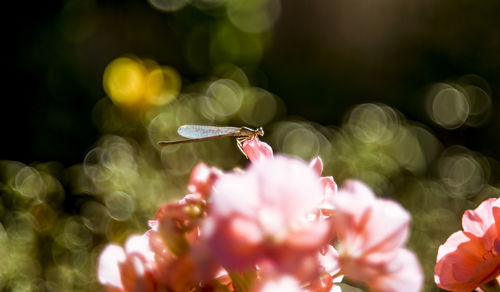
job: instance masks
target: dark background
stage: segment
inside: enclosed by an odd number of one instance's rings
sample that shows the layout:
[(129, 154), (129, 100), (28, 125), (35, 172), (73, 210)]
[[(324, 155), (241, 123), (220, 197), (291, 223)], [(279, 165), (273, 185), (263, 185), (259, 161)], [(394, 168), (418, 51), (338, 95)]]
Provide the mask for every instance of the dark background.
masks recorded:
[[(493, 103), (493, 113), (497, 112), (500, 62), (500, 3), (496, 1), (404, 1), (381, 1), (368, 4), (361, 1), (282, 1), (282, 10), (260, 64), (233, 62), (246, 70), (255, 85), (265, 88), (283, 99), (290, 115), (297, 115), (325, 125), (338, 125), (351, 105), (367, 102), (381, 102), (397, 108), (408, 118), (428, 125), (445, 145), (461, 144), (500, 160), (498, 131), (500, 120), (494, 113), (489, 122), (478, 128), (463, 127), (453, 130), (444, 130), (433, 124), (427, 116), (424, 107), (425, 92), (434, 82), (453, 81), (465, 74), (477, 74), (486, 80), (491, 88)], [(153, 9), (146, 1), (52, 1), (24, 3), (12, 3), (4, 9), (3, 76), (4, 89), (1, 119), (3, 141), (0, 159), (18, 160), (24, 162), (56, 160), (67, 166), (80, 162), (99, 134), (92, 120), (92, 109), (97, 100), (105, 96), (102, 86), (102, 72), (109, 62), (121, 54), (132, 53), (144, 58), (153, 58), (161, 64), (168, 64), (180, 72), (184, 85), (200, 80), (212, 72), (203, 45), (208, 45), (208, 36), (200, 35), (199, 65), (195, 69), (186, 61), (184, 50), (187, 32), (199, 26), (210, 26), (217, 20), (218, 14), (211, 15), (189, 6), (177, 12), (168, 14)], [(87, 33), (72, 30), (85, 22), (95, 25)]]

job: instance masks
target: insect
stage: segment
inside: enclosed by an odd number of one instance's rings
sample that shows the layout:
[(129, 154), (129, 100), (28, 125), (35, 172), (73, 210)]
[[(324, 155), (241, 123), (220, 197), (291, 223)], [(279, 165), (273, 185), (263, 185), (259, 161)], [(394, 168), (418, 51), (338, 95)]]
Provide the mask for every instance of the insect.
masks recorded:
[(246, 156), (241, 145), (245, 142), (264, 135), (264, 131), (262, 127), (256, 129), (252, 129), (247, 127), (223, 127), (200, 125), (184, 125), (179, 127), (177, 131), (179, 135), (180, 135), (189, 139), (184, 140), (164, 141), (157, 142), (161, 146), (167, 146), (169, 145), (208, 140), (221, 137), (236, 137), (237, 145), (241, 152)]

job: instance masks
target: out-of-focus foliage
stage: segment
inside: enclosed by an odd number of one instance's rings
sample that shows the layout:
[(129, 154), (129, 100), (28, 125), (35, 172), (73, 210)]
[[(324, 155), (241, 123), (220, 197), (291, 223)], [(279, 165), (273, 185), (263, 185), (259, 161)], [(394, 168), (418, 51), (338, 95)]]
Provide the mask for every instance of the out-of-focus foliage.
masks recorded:
[[(370, 1), (288, 1), (268, 0), (248, 1), (205, 0), (67, 1), (50, 14), (38, 13), (19, 34), (18, 72), (29, 73), (5, 100), (21, 103), (22, 113), (13, 112), (2, 124), (6, 131), (4, 143), (14, 154), (33, 159), (24, 163), (7, 160), (0, 161), (0, 290), (23, 291), (87, 291), (100, 288), (95, 279), (95, 259), (106, 242), (121, 242), (133, 232), (144, 232), (159, 203), (185, 195), (188, 175), (198, 161), (226, 169), (245, 166), (246, 162), (231, 138), (158, 148), (157, 141), (178, 139), (177, 126), (195, 124), (265, 127), (263, 140), (271, 144), (276, 152), (308, 159), (320, 155), (325, 163), (324, 175), (333, 175), (340, 185), (345, 178), (358, 178), (368, 183), (379, 195), (399, 200), (413, 215), (410, 246), (418, 255), (425, 270), (426, 284), (424, 291), (439, 291), (433, 283), (433, 269), (438, 245), (460, 227), (460, 218), (465, 209), (475, 208), (483, 199), (500, 195), (498, 113), (498, 28), (500, 4), (460, 1)], [(41, 160), (64, 160), (64, 164), (56, 162), (35, 162)], [(37, 21), (47, 24), (37, 30)], [(1, 159), (12, 159), (6, 151)]]
[(95, 285), (95, 268), (98, 249), (99, 235), (94, 233), (85, 217), (76, 212), (64, 212), (65, 190), (60, 181), (65, 179), (64, 169), (57, 163), (40, 163), (29, 166), (19, 162), (9, 161), (0, 161), (0, 167), (2, 195), (0, 209), (0, 251), (2, 267), (0, 274), (0, 286), (2, 290), (11, 291), (53, 291), (86, 290)]

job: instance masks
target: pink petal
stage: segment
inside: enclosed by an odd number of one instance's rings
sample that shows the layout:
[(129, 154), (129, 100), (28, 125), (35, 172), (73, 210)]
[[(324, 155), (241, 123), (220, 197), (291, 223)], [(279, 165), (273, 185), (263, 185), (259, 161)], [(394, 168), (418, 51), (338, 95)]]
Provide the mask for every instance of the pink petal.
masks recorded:
[(471, 239), (465, 235), (462, 231), (459, 231), (454, 233), (448, 238), (444, 244), (440, 245), (437, 256), (437, 262), (440, 262), (442, 258), (450, 253), (454, 252), (457, 250), (458, 246), (469, 241)]
[(334, 275), (338, 274), (340, 272), (340, 268), (338, 258), (338, 253), (333, 246), (329, 245), (328, 246), (327, 251), (324, 255), (320, 254), (318, 255), (320, 262), (321, 266), (325, 269), (326, 272), (333, 276)]
[(334, 180), (332, 176), (327, 176), (325, 177), (321, 177), (320, 179), (320, 183), (322, 184), (325, 194), (325, 196), (332, 196), (336, 194), (337, 192), (337, 185)]
[(493, 198), (490, 198), (479, 205), (476, 209), (472, 210), (467, 210), (464, 214), (462, 219), (462, 223), (464, 231), (472, 234), (478, 237), (482, 237), (487, 231), (495, 222), (493, 217), (492, 208), (497, 199)]
[(146, 236), (132, 235), (127, 240), (125, 244), (125, 249), (128, 255), (129, 254), (135, 253), (142, 256), (146, 262), (152, 263), (154, 260), (154, 254), (151, 250), (149, 244), (149, 237)]
[(365, 242), (365, 246), (366, 252), (389, 253), (403, 245), (407, 238), (409, 231), (410, 214), (397, 203), (389, 200), (381, 199), (377, 199), (374, 203), (363, 237)]
[(326, 176), (328, 177), (321, 177), (320, 179), (320, 183), (323, 189), (323, 194), (324, 196), (323, 201), (320, 207), (321, 210), (324, 216), (325, 215), (331, 216), (331, 212), (335, 209), (335, 204), (334, 199), (337, 194), (337, 186), (335, 182), (331, 176)]
[(150, 230), (157, 231), (159, 223), (158, 220), (148, 220), (148, 226), (152, 229)]
[(267, 160), (260, 163), (251, 165), (249, 172), (255, 173), (256, 179), (256, 183), (261, 203), (269, 208), (273, 208), (288, 220), (294, 220), (313, 212), (317, 211), (320, 204), (323, 198), (318, 176), (302, 161), (283, 156), (276, 156), (274, 160)]
[(349, 220), (352, 220), (351, 224), (355, 224), (358, 225), (363, 219), (364, 214), (372, 205), (375, 199), (375, 195), (370, 188), (369, 188), (363, 183), (359, 181), (355, 180), (347, 180), (338, 191), (336, 196), (334, 199), (334, 204), (335, 208), (341, 212), (349, 215), (350, 216)]
[(399, 249), (396, 256), (393, 261), (388, 264), (388, 272), (376, 278), (367, 284), (371, 290), (383, 292), (416, 292), (420, 291), (423, 283), (423, 274), (417, 259), (413, 253), (406, 249)]
[(232, 213), (238, 213), (253, 216), (258, 208), (261, 201), (259, 197), (259, 187), (257, 183), (257, 179), (252, 173), (233, 173), (225, 175), (218, 180), (215, 185), (211, 197), (212, 214), (217, 217), (223, 217), (228, 216)]
[(263, 285), (255, 290), (252, 291), (265, 292), (302, 292), (299, 281), (291, 276), (282, 276), (275, 279), (266, 280)]
[(123, 287), (123, 291), (135, 291), (150, 292), (154, 292), (156, 284), (151, 274), (148, 270), (143, 259), (139, 255), (136, 254), (132, 255), (128, 255), (125, 262), (120, 264), (120, 269), (122, 277)]
[(217, 220), (217, 225), (206, 228), (215, 228), (211, 233), (211, 237), (208, 243), (211, 250), (217, 260), (224, 268), (238, 270), (247, 269), (254, 266), (263, 255), (266, 250), (263, 247), (263, 237), (260, 228), (255, 224), (247, 220), (233, 216), (232, 220)]
[(318, 156), (314, 158), (313, 158), (309, 164), (310, 167), (315, 171), (318, 176), (321, 176), (323, 169), (323, 163), (320, 157)]
[(288, 238), (286, 242), (288, 246), (301, 250), (311, 250), (318, 249), (318, 247), (327, 244), (330, 238), (329, 233), (331, 226), (328, 221), (321, 219), (315, 221), (311, 221), (310, 224), (303, 226), (297, 231), (289, 231)]
[(112, 286), (120, 289), (124, 287), (122, 285), (119, 264), (124, 262), (126, 258), (124, 250), (120, 246), (112, 244), (108, 244), (102, 252), (99, 257), (98, 268), (98, 274), (97, 276), (100, 283), (104, 285)]
[(334, 200), (335, 209), (332, 213), (334, 217), (332, 221), (336, 232), (341, 240), (348, 246), (350, 250), (356, 250), (358, 255), (371, 253), (374, 254), (387, 253), (400, 247), (407, 239), (410, 216), (408, 212), (398, 204), (392, 201), (384, 199), (376, 199), (372, 191), (363, 184), (355, 181), (347, 181), (339, 191)]
[(272, 159), (273, 157), (273, 152), (271, 147), (266, 143), (262, 142), (257, 138), (250, 140), (243, 143), (242, 147), (244, 152), (248, 158), (253, 163), (255, 163), (264, 159)]
[(286, 270), (290, 265), (290, 254), (297, 258), (296, 254), (314, 256), (319, 249), (327, 243), (331, 229), (326, 221), (311, 221), (308, 216), (312, 214), (317, 214), (323, 197), (319, 178), (316, 173), (301, 160), (277, 155), (274, 159), (264, 159), (258, 163), (254, 163), (244, 172), (236, 172), (224, 175), (216, 183), (211, 194), (209, 209), (211, 213), (211, 219), (204, 222), (202, 235), (206, 236), (213, 253), (220, 261), (224, 267), (241, 269), (250, 267), (263, 260), (267, 260)]
[(333, 199), (334, 209), (332, 213), (334, 229), (338, 236), (343, 240), (347, 240), (351, 241), (360, 236), (357, 236), (362, 233), (366, 227), (366, 221), (370, 215), (371, 209), (375, 201), (375, 196), (369, 188), (361, 182), (353, 180), (347, 180)]
[(210, 167), (201, 162), (196, 165), (191, 174), (190, 179), (188, 185), (188, 191), (192, 193), (198, 194), (205, 198), (208, 196), (211, 190), (212, 186), (215, 182), (222, 174), (222, 172), (216, 168)]
[(500, 274), (500, 257), (491, 255), (484, 247), (482, 240), (472, 235), (468, 236), (462, 231), (452, 234), (444, 244), (439, 247), (437, 261), (435, 268), (435, 281), (438, 286), (444, 289), (455, 291), (470, 291), (475, 289), (483, 283), (495, 278)]

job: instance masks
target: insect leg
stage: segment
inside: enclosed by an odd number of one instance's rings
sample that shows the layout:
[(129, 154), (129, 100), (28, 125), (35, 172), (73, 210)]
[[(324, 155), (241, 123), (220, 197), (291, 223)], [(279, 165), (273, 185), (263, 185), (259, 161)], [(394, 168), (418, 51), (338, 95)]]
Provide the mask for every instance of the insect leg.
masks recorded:
[(248, 158), (246, 154), (243, 149), (243, 146), (242, 146), (244, 142), (248, 141), (248, 138), (246, 137), (237, 137), (236, 139), (237, 145), (239, 149), (244, 155), (248, 160)]

